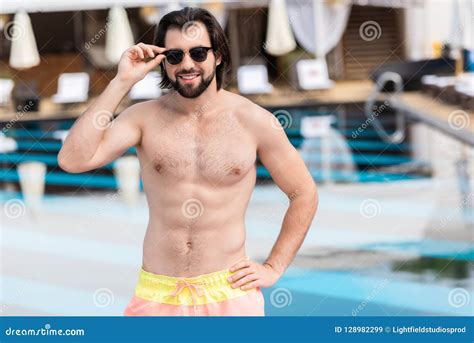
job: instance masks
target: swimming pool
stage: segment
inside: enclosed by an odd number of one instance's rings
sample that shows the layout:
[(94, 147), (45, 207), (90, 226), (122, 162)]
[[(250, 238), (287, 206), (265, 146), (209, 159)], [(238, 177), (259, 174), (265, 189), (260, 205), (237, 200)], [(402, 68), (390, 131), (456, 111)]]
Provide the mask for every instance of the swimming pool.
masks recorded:
[[(321, 186), (319, 212), (297, 257), (283, 277), (274, 287), (264, 290), (267, 315), (313, 316), (424, 315), (472, 315), (474, 247), (471, 241), (450, 240), (433, 237), (426, 229), (433, 217), (452, 218), (455, 209), (445, 208), (439, 212), (429, 190), (434, 187), (426, 181), (406, 181), (395, 184), (373, 185), (350, 191), (344, 186)], [(120, 315), (134, 289), (141, 258), (141, 246), (148, 215), (143, 193), (137, 207), (129, 207), (108, 192), (77, 195), (47, 195), (39, 212), (30, 212), (22, 203), (19, 193), (2, 192), (0, 198), (2, 207), (1, 248), (2, 315)], [(286, 197), (273, 185), (258, 185), (253, 193), (246, 218), (248, 255), (260, 262), (264, 259), (276, 238), (287, 203)], [(374, 199), (380, 213), (372, 218), (365, 218), (360, 206), (368, 198)], [(426, 199), (402, 197), (410, 189), (425, 193)], [(5, 217), (6, 205), (17, 207), (16, 217)]]
[[(403, 261), (384, 263), (376, 267), (362, 270), (317, 270), (293, 268), (273, 288), (264, 290), (266, 302), (266, 314), (271, 315), (310, 316), (409, 316), (428, 315), (472, 316), (474, 312), (472, 304), (474, 293), (473, 281), (474, 271), (473, 259), (465, 260), (455, 260), (425, 257), (421, 257)], [(470, 246), (470, 253), (474, 253), (474, 247)]]

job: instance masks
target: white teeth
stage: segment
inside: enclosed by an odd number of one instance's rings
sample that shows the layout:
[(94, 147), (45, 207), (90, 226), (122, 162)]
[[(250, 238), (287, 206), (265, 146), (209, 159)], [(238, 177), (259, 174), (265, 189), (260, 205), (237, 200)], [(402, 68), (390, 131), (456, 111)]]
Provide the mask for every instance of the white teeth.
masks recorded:
[(184, 79), (189, 80), (193, 79), (198, 76), (198, 74), (194, 74), (192, 75), (180, 75), (180, 77), (182, 77)]

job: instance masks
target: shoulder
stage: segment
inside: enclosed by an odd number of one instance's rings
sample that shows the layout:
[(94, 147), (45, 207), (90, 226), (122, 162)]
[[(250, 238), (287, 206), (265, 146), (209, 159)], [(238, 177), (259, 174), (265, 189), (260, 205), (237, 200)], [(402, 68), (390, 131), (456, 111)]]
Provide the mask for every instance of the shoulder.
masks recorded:
[(271, 124), (272, 118), (274, 118), (273, 114), (264, 108), (245, 97), (235, 93), (228, 92), (229, 94), (228, 96), (233, 105), (234, 111), (240, 122), (247, 127), (252, 130), (261, 128), (267, 124)]
[(124, 113), (126, 112), (132, 114), (130, 115), (138, 116), (143, 115), (143, 113), (148, 111), (151, 110), (160, 108), (164, 106), (164, 102), (163, 97), (159, 97), (161, 98), (153, 99), (149, 100), (135, 103), (126, 108), (123, 112)]
[(163, 100), (160, 98), (154, 99), (140, 102), (130, 105), (119, 114), (118, 117), (131, 123), (139, 124), (141, 126), (144, 122), (149, 121), (151, 117), (157, 117), (156, 114), (161, 112), (161, 110), (163, 107)]
[(237, 98), (237, 105), (235, 108), (235, 112), (240, 121), (246, 129), (255, 139), (260, 153), (263, 151), (269, 151), (272, 149), (280, 149), (284, 150), (293, 148), (285, 132), (285, 128), (289, 122), (292, 122), (290, 117), (282, 117), (290, 114), (283, 110), (273, 113), (259, 105), (246, 98), (236, 94), (234, 94)]

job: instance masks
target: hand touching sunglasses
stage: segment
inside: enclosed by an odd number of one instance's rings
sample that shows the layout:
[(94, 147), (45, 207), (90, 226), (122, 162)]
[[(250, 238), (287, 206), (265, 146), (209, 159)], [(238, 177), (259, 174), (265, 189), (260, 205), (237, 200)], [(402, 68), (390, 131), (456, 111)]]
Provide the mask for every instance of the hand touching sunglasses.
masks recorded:
[[(166, 57), (167, 62), (174, 65), (181, 63), (183, 59), (186, 52), (180, 49), (170, 49), (162, 52)], [(212, 49), (212, 47), (195, 47), (190, 49), (189, 49), (188, 53), (195, 62), (203, 62), (207, 59), (208, 51)]]

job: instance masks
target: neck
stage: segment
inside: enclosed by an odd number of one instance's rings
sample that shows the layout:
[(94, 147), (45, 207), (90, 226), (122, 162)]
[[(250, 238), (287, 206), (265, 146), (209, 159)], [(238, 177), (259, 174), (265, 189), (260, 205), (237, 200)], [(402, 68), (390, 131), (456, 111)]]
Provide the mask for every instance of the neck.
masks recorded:
[(176, 91), (174, 92), (175, 106), (178, 111), (186, 115), (193, 115), (197, 112), (201, 113), (206, 111), (214, 100), (215, 100), (219, 92), (216, 85), (216, 79), (214, 78), (205, 91), (199, 96), (195, 98), (187, 98), (182, 96)]

